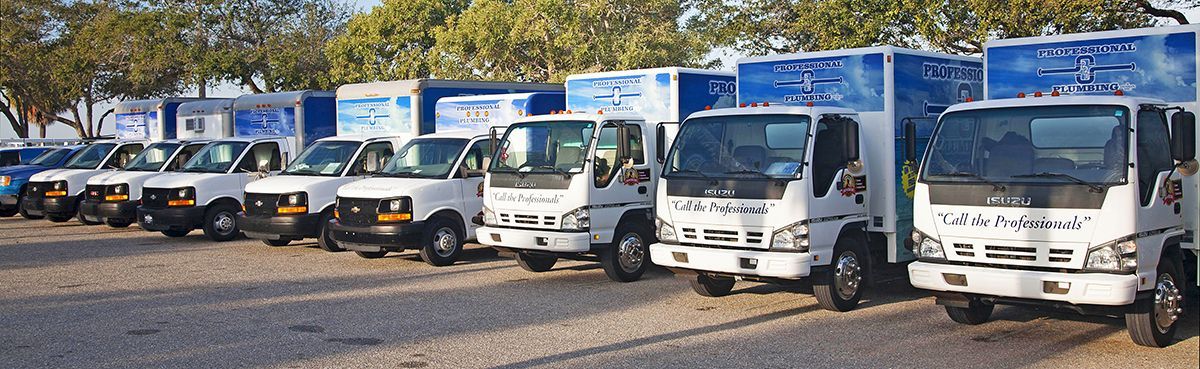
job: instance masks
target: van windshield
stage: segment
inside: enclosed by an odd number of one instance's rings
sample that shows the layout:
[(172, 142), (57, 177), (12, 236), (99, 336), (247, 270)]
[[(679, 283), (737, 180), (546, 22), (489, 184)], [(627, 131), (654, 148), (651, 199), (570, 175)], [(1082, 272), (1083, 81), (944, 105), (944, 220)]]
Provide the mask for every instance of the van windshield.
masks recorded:
[(684, 122), (664, 167), (664, 177), (747, 178), (799, 179), (808, 139), (811, 117), (802, 115), (755, 115), (751, 116), (725, 116), (690, 119)]
[(179, 171), (184, 172), (225, 173), (230, 169), (249, 143), (240, 141), (228, 141), (224, 142), (217, 142), (211, 143), (200, 149), (193, 158), (186, 163)]
[(518, 124), (509, 127), (499, 147), (499, 154), (494, 157), (489, 172), (510, 172), (533, 173), (543, 172), (578, 173), (583, 172), (583, 167), (592, 139), (595, 121), (556, 121), (554, 122), (535, 122)]
[(444, 178), (449, 175), (454, 168), (455, 163), (468, 143), (468, 139), (444, 138), (418, 138), (412, 140), (398, 151), (391, 160), (378, 175), (390, 177), (437, 178)]
[(180, 146), (178, 143), (170, 143), (160, 142), (152, 144), (136, 156), (124, 169), (131, 171), (157, 171), (161, 169)]
[(320, 141), (306, 149), (281, 173), (287, 175), (304, 175), (337, 176), (341, 174), (348, 163), (361, 144), (360, 142), (348, 141)]
[(59, 162), (64, 156), (68, 155), (72, 151), (69, 149), (54, 149), (45, 152), (30, 161), (31, 165), (47, 166), (48, 167), (53, 166)]
[(1126, 182), (1129, 127), (1129, 110), (1121, 106), (1070, 105), (1062, 106), (1016, 107), (959, 111), (943, 115), (935, 133), (922, 170), (922, 180), (945, 182), (1020, 183), (1061, 183), (1065, 181), (1084, 182), (1093, 185), (1117, 184)]
[(114, 143), (96, 143), (88, 146), (69, 160), (63, 167), (67, 169), (96, 169), (108, 155), (117, 145)]

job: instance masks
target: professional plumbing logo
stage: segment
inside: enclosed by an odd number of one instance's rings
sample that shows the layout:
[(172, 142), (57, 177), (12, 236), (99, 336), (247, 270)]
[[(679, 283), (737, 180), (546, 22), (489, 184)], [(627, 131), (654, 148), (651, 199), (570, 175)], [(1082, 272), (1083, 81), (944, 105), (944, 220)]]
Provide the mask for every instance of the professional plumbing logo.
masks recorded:
[(365, 103), (358, 103), (354, 105), (354, 109), (359, 113), (354, 117), (365, 124), (357, 126), (360, 132), (380, 132), (387, 131), (388, 127), (384, 123), (390, 119), (390, 115), (387, 102), (367, 102)]
[(465, 117), (457, 121), (462, 125), (480, 124), (488, 124), (492, 121), (493, 111), (497, 111), (501, 109), (500, 103), (484, 103), (480, 104), (462, 105), (455, 106), (454, 110)]
[(982, 68), (969, 66), (926, 62), (922, 64), (922, 78), (930, 80), (960, 81), (967, 82), (982, 82), (984, 73)]
[(254, 109), (249, 112), (251, 117), (250, 122), (259, 127), (253, 128), (251, 133), (255, 135), (280, 135), (281, 133), (278, 126), (281, 122), (282, 108), (269, 108), (265, 109)]
[(709, 82), (709, 95), (726, 96), (732, 96), (736, 94), (736, 81), (724, 81), (714, 80)]
[(791, 87), (799, 87), (801, 94), (784, 95), (784, 102), (807, 102), (836, 101), (842, 100), (843, 95), (833, 92), (817, 92), (817, 87), (822, 85), (839, 84), (844, 84), (844, 80), (841, 76), (820, 78), (816, 77), (816, 70), (843, 69), (844, 63), (840, 60), (829, 60), (825, 61), (816, 61), (789, 63), (774, 65), (772, 70), (776, 73), (785, 73), (800, 72), (800, 79), (778, 80), (774, 81), (774, 88)]
[(627, 77), (612, 79), (598, 80), (592, 82), (592, 87), (598, 90), (608, 90), (605, 92), (593, 94), (593, 100), (609, 100), (611, 105), (601, 109), (606, 112), (630, 112), (634, 111), (634, 107), (625, 99), (630, 98), (641, 97), (642, 94), (639, 89), (643, 82), (643, 77)]
[(1099, 64), (1096, 59), (1097, 55), (1128, 53), (1135, 53), (1138, 49), (1134, 42), (1120, 43), (1037, 49), (1037, 58), (1041, 59), (1074, 57), (1073, 66), (1054, 68), (1037, 68), (1037, 76), (1074, 75), (1075, 84), (1067, 84), (1053, 85), (1051, 90), (1063, 93), (1105, 93), (1120, 90), (1132, 90), (1137, 86), (1129, 83), (1097, 81), (1097, 77), (1107, 73), (1115, 72), (1136, 71), (1136, 65), (1132, 62), (1127, 63)]

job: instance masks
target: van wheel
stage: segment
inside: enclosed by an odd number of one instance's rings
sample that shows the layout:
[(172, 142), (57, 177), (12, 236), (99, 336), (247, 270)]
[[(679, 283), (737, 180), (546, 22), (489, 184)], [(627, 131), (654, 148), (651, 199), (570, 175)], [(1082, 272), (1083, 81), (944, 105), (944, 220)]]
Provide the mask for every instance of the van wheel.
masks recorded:
[(222, 204), (208, 210), (205, 215), (203, 230), (205, 235), (214, 241), (221, 242), (232, 240), (239, 234), (236, 222), (236, 214), (237, 210), (231, 206)]
[(428, 264), (435, 266), (447, 266), (453, 264), (460, 256), (463, 246), (462, 233), (458, 230), (457, 223), (441, 217), (435, 217), (427, 226), (421, 240), (421, 245), (419, 252), (420, 258)]
[(1139, 345), (1153, 347), (1165, 347), (1173, 342), (1178, 319), (1183, 316), (1183, 301), (1185, 294), (1185, 287), (1181, 282), (1179, 261), (1164, 255), (1157, 267), (1157, 274), (1155, 288), (1153, 297), (1135, 301), (1130, 312), (1125, 315), (1126, 325), (1132, 340)]
[(109, 227), (114, 228), (124, 228), (129, 227), (132, 223), (133, 222), (126, 221), (122, 221), (106, 220), (105, 222)]
[(536, 255), (522, 252), (517, 254), (516, 259), (521, 268), (527, 271), (534, 272), (543, 272), (551, 270), (557, 261), (557, 257), (545, 255)]
[(945, 310), (952, 321), (962, 324), (969, 325), (977, 325), (985, 323), (989, 321), (990, 317), (994, 310), (994, 304), (985, 303), (977, 299), (971, 298), (966, 308), (959, 307), (945, 306)]
[(345, 251), (345, 249), (339, 246), (332, 237), (332, 233), (329, 227), (330, 220), (332, 219), (332, 212), (324, 212), (320, 221), (320, 230), (318, 240), (318, 246), (322, 249), (329, 252), (338, 252)]
[(720, 297), (728, 295), (731, 291), (737, 281), (733, 278), (719, 277), (713, 277), (702, 274), (700, 274), (689, 280), (692, 289), (699, 295), (707, 297)]
[(33, 215), (27, 212), (23, 205), (25, 201), (24, 200), (24, 195), (22, 194), (19, 198), (17, 206), (18, 208), (18, 212), (22, 217), (26, 219), (31, 220), (43, 219), (45, 217), (41, 215)]
[(12, 207), (14, 208), (10, 208), (0, 209), (0, 217), (11, 217), (18, 214), (20, 208), (16, 207)]
[(649, 242), (648, 233), (641, 225), (633, 222), (625, 222), (617, 227), (613, 243), (606, 249), (601, 252), (601, 264), (609, 278), (614, 281), (623, 282), (632, 282), (641, 278), (648, 266), (649, 262), (648, 246)]
[(869, 270), (868, 252), (860, 237), (853, 235), (844, 235), (836, 242), (834, 250), (832, 264), (814, 280), (813, 290), (819, 305), (826, 310), (842, 312), (853, 310), (859, 302), (866, 288), (867, 277)]
[(74, 217), (70, 215), (66, 216), (48, 215), (45, 218), (52, 222), (59, 223), (67, 222), (73, 218)]
[(82, 202), (82, 198), (76, 201), (76, 206), (77, 210), (76, 217), (81, 224), (90, 226), (91, 225), (98, 225), (103, 224), (103, 221), (91, 221), (86, 218), (82, 212), (81, 206)]
[(167, 237), (177, 238), (187, 236), (190, 232), (190, 230), (164, 230), (160, 232)]
[(290, 245), (291, 239), (281, 238), (276, 240), (266, 239), (262, 240), (264, 244), (274, 247), (280, 247)]
[(354, 251), (357, 255), (363, 258), (370, 259), (376, 259), (385, 257), (388, 252), (389, 251), (383, 250), (379, 251), (373, 251), (369, 252), (365, 251)]

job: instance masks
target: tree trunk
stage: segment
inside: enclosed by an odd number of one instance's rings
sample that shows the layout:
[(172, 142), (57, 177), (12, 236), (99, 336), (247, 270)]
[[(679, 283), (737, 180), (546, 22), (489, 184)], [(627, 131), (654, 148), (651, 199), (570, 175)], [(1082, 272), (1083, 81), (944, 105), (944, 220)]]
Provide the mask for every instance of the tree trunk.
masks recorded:
[[(12, 107), (4, 101), (0, 101), (0, 106), (6, 119), (8, 120), (15, 133), (18, 138), (28, 138), (28, 127), (21, 124), (21, 121), (15, 116), (13, 114), (11, 110)], [(8, 100), (7, 96), (3, 96), (5, 100)]]
[(78, 105), (76, 105), (71, 111), (75, 121), (78, 126), (77, 129), (77, 133), (82, 134), (80, 137), (83, 138), (89, 138), (93, 137), (91, 130), (91, 125), (84, 122), (81, 117)]
[(206, 98), (206, 79), (202, 76), (200, 76), (198, 81), (197, 92), (197, 96), (200, 98)]

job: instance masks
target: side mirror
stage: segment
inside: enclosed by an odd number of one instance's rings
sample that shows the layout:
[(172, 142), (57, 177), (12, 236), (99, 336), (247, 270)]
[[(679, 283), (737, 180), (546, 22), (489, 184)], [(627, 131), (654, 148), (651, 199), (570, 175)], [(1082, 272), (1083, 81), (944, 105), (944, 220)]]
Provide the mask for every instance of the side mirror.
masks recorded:
[(844, 146), (845, 150), (845, 157), (847, 162), (854, 162), (860, 160), (859, 149), (859, 125), (854, 121), (847, 119), (844, 124), (845, 142)]
[(377, 152), (369, 152), (366, 156), (365, 161), (364, 172), (367, 174), (372, 174), (378, 172), (380, 163), (379, 162), (379, 156)]
[(656, 128), (656, 159), (659, 164), (664, 163), (667, 149), (666, 136), (666, 128), (663, 123), (659, 123)]
[(484, 156), (483, 161), (481, 165), (481, 171), (486, 173), (489, 169), (492, 161), (492, 157), (490, 156)]
[(617, 128), (617, 157), (621, 158), (632, 157), (630, 150), (629, 143), (629, 132), (628, 127), (621, 123)]
[(1172, 157), (1174, 160), (1182, 162), (1190, 161), (1196, 158), (1196, 139), (1195, 114), (1187, 111), (1182, 111), (1173, 115), (1171, 119), (1171, 141), (1170, 145)]
[(916, 122), (909, 120), (904, 123), (904, 135), (903, 137), (905, 146), (904, 157), (906, 162), (915, 162), (917, 158), (916, 140)]

